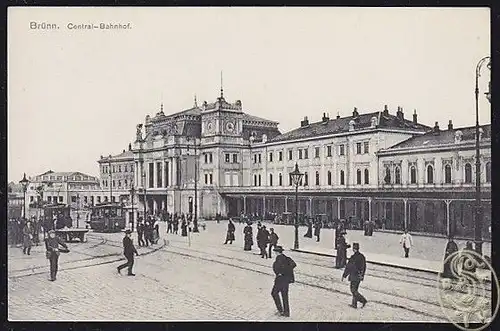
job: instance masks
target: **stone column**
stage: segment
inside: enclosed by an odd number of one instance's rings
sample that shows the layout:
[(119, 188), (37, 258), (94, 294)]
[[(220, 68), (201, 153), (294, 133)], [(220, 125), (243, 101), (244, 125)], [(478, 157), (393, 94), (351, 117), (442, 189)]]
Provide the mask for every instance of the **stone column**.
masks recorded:
[[(406, 197), (404, 200), (403, 198), (404, 206), (404, 229), (408, 229), (408, 225), (407, 210), (407, 204), (408, 200)], [(393, 215), (394, 213), (394, 204), (393, 206)]]
[(340, 207), (341, 198), (337, 198), (337, 218), (340, 219), (341, 217), (341, 205)]
[(157, 166), (157, 162), (155, 161), (153, 161), (153, 187), (155, 188), (159, 187), (157, 185), (157, 179), (158, 181), (157, 175), (158, 171)]
[(453, 200), (446, 199), (444, 201), (446, 205), (446, 211), (447, 229), (447, 236), (448, 238), (452, 238), (452, 231), (450, 219), (450, 208), (449, 208), (452, 201)]
[(243, 196), (243, 212), (246, 216), (247, 212), (247, 207), (246, 200), (246, 196)]
[(311, 217), (313, 214), (312, 208), (313, 204), (313, 199), (311, 196), (309, 199), (309, 208), (308, 213)]
[(288, 212), (288, 198), (286, 195), (284, 199), (285, 203), (285, 213)]
[(164, 166), (163, 183), (163, 187), (168, 187), (169, 181), (169, 177), (168, 177), (170, 172), (169, 169), (169, 163), (168, 161), (164, 161)]
[(368, 217), (368, 221), (371, 221), (372, 219), (372, 209), (371, 205), (372, 201), (372, 198), (368, 198), (368, 213), (369, 213)]
[(153, 213), (156, 214), (158, 208), (157, 201), (155, 197), (153, 197)]
[(262, 207), (263, 213), (262, 211), (263, 216), (262, 214), (263, 218), (264, 218), (266, 214), (266, 198), (264, 195), (263, 200), (263, 209)]

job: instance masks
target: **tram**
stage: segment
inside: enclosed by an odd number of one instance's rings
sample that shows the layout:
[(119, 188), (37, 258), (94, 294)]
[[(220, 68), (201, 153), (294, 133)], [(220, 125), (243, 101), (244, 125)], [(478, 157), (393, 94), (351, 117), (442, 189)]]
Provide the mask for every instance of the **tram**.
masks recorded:
[(118, 203), (103, 203), (91, 207), (90, 221), (88, 221), (90, 228), (96, 232), (119, 232), (125, 228), (126, 224), (125, 211), (122, 205)]
[(54, 230), (58, 230), (64, 228), (70, 228), (74, 225), (70, 214), (70, 206), (65, 204), (57, 203), (52, 204), (47, 204), (43, 206), (44, 216), (44, 229)]

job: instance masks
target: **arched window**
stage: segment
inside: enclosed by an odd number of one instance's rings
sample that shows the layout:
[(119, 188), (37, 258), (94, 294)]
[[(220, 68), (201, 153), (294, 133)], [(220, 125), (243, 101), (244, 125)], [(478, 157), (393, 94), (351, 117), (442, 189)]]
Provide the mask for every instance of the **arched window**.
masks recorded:
[(357, 185), (361, 185), (362, 181), (362, 179), (361, 170), (359, 169), (357, 169), (356, 176), (356, 181)]
[(279, 186), (282, 186), (283, 185), (282, 180), (282, 175), (283, 174), (279, 173)]
[(450, 164), (446, 164), (445, 167), (445, 183), (447, 184), (451, 184), (452, 180), (452, 171), (451, 166)]
[(432, 184), (434, 183), (433, 178), (433, 170), (434, 170), (432, 166), (433, 165), (428, 165), (427, 168), (427, 182), (428, 184)]
[(340, 172), (340, 185), (345, 185), (344, 171), (342, 169)]
[(273, 186), (273, 175), (271, 174), (269, 174), (269, 186)]
[(332, 185), (332, 176), (331, 171), (328, 171), (327, 174), (327, 181), (328, 185)]
[(411, 166), (410, 171), (410, 183), (412, 184), (416, 184), (417, 180), (416, 166), (415, 168), (415, 166)]
[(389, 167), (386, 167), (385, 170), (385, 174), (384, 181), (386, 184), (390, 184), (391, 182), (391, 172)]
[(486, 177), (486, 181), (487, 183), (491, 183), (491, 162), (487, 162), (486, 165), (486, 174), (485, 172)]
[(466, 163), (468, 164), (465, 164), (465, 183), (472, 183), (472, 167), (470, 163)]
[(401, 184), (401, 171), (399, 166), (395, 168), (395, 184)]
[(309, 173), (305, 172), (303, 177), (304, 179), (304, 186), (307, 186), (308, 184), (308, 174)]
[(364, 171), (364, 184), (369, 184), (369, 171), (370, 170), (366, 169)]
[(257, 186), (257, 176), (258, 175), (254, 174), (254, 186)]
[(320, 176), (318, 171), (316, 171), (315, 176), (315, 185), (320, 185)]

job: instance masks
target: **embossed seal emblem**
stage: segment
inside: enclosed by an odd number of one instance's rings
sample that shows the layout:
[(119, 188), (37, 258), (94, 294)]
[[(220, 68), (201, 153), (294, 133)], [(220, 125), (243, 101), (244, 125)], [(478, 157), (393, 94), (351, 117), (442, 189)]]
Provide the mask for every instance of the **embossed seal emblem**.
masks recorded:
[(472, 250), (462, 250), (450, 254), (444, 261), (446, 272), (438, 274), (438, 296), (441, 307), (446, 317), (458, 328), (462, 330), (480, 331), (489, 326), (497, 314), (499, 309), (499, 301), (495, 302), (495, 307), (492, 307), (492, 298), (491, 294), (494, 285), (499, 290), (499, 283), (497, 275), (491, 265), (484, 257)]

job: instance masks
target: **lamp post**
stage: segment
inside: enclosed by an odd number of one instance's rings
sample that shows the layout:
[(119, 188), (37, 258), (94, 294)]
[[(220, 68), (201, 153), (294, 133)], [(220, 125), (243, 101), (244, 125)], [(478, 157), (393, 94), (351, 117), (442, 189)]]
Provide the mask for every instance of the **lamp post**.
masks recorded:
[(299, 171), (298, 165), (296, 162), (295, 167), (295, 169), (290, 174), (292, 182), (296, 189), (295, 194), (295, 223), (294, 221), (295, 230), (294, 249), (299, 249), (299, 239), (298, 229), (299, 225), (298, 220), (298, 189), (300, 181), (304, 175), (304, 174)]
[[(194, 168), (195, 166), (194, 177), (194, 209), (193, 228), (193, 232), (195, 233), (199, 233), (198, 224), (197, 206), (198, 202), (197, 194), (198, 170), (198, 147), (196, 139), (194, 136), (193, 140), (195, 161)], [(190, 137), (186, 137), (188, 142), (190, 139)], [(188, 152), (189, 150), (189, 144), (188, 146)]]
[(146, 201), (146, 175), (144, 171), (143, 171), (141, 175), (141, 176), (143, 180), (143, 200), (144, 202), (143, 207), (144, 217), (144, 221), (146, 221)]
[[(480, 147), (480, 137), (479, 114), (479, 86), (478, 82), (480, 75), (481, 69), (486, 62), (489, 69), (491, 68), (491, 60), (489, 56), (486, 56), (479, 61), (476, 67), (475, 88), (476, 123), (476, 165), (475, 163), (476, 170), (476, 187), (475, 230), (475, 251), (482, 256), (482, 228), (483, 214), (481, 202), (481, 176)], [(491, 102), (491, 92), (489, 89), (485, 94), (487, 99)], [(488, 85), (491, 86), (491, 81)]]
[(26, 178), (26, 174), (24, 172), (23, 179), (19, 182), (22, 186), (23, 192), (23, 210), (24, 212), (23, 217), (26, 218), (26, 193), (29, 182), (30, 181)]
[(131, 224), (131, 229), (132, 233), (134, 230), (134, 201), (135, 189), (133, 183), (130, 189), (131, 201), (131, 206), (132, 212), (131, 217), (132, 215)]

